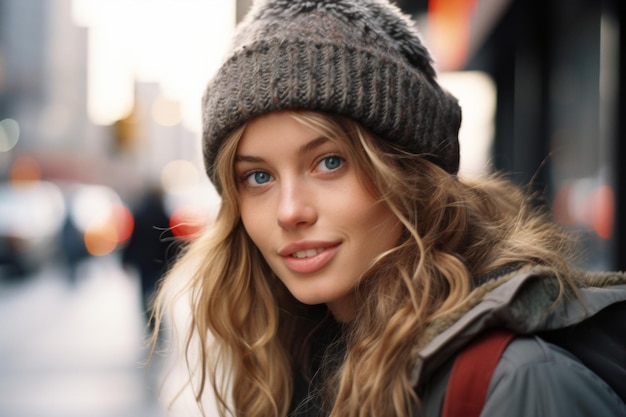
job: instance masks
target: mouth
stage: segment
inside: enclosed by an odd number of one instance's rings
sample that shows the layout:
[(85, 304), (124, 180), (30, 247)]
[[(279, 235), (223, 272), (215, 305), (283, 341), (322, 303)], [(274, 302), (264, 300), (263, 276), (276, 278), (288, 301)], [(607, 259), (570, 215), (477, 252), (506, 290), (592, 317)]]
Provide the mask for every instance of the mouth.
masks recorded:
[(289, 256), (300, 259), (311, 257), (316, 255), (324, 251), (326, 249), (324, 248), (318, 248), (314, 249), (311, 249), (299, 251), (293, 253)]
[(280, 254), (283, 258), (285, 265), (293, 272), (301, 274), (309, 274), (318, 272), (328, 264), (335, 257), (339, 250), (340, 244), (330, 244), (320, 243), (312, 244), (309, 242), (305, 248), (303, 244), (292, 245), (283, 249)]

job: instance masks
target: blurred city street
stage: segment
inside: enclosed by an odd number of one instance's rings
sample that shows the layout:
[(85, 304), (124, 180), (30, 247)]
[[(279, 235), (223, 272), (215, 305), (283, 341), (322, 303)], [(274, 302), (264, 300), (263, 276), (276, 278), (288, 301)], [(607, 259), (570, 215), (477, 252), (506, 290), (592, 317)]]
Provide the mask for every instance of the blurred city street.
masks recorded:
[[(120, 1), (76, 0), (0, 0), (0, 417), (183, 417), (200, 416), (183, 351), (186, 333), (174, 334), (173, 353), (167, 360), (159, 356), (146, 367), (147, 356), (144, 305), (157, 280), (177, 257), (177, 251), (213, 222), (222, 200), (206, 175), (202, 147), (202, 96), (230, 47), (230, 40), (252, 0)], [(626, 270), (626, 228), (620, 215), (626, 205), (626, 118), (626, 51), (626, 2), (486, 0), (451, 1), (393, 0), (415, 19), (437, 65), (438, 81), (458, 99), (464, 115), (459, 137), (462, 159), (458, 176), (481, 177), (497, 171), (531, 191), (561, 225), (579, 234), (587, 268), (598, 270)], [(172, 307), (171, 328), (187, 329), (190, 317), (187, 302)], [(215, 399), (207, 391), (201, 401), (207, 417), (215, 416)]]
[(12, 280), (2, 280), (0, 286), (0, 417), (126, 417), (159, 416), (166, 415), (156, 399), (160, 380), (160, 369), (158, 361), (144, 366), (147, 354), (138, 280), (123, 270), (116, 254), (105, 257), (88, 259), (78, 267), (76, 282), (69, 281), (65, 268), (58, 266), (47, 266), (33, 275)]

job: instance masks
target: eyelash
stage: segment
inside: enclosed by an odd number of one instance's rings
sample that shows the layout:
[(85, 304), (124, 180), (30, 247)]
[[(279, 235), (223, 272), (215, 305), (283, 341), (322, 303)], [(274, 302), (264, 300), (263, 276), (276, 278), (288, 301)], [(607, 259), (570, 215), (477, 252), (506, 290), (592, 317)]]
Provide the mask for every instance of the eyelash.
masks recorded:
[(254, 171), (249, 171), (245, 173), (241, 176), (240, 181), (243, 185), (251, 187), (258, 187), (263, 185), (266, 183), (260, 184), (251, 184), (247, 181), (253, 176), (256, 174), (263, 173), (267, 175), (272, 179), (272, 175), (262, 170), (252, 170)]
[[(261, 173), (268, 175), (270, 179), (274, 177), (266, 171), (259, 169), (246, 172), (240, 177), (240, 183), (248, 187), (258, 187), (262, 186), (267, 183), (255, 184), (251, 184), (247, 181), (251, 178), (256, 174)], [(318, 167), (322, 163), (332, 158), (338, 159), (340, 161), (340, 165), (335, 168), (328, 168), (327, 167), (328, 171), (321, 171), (327, 173), (331, 173), (335, 172), (339, 170), (343, 167), (346, 162), (345, 158), (342, 157), (336, 154), (329, 154), (321, 157), (315, 162), (315, 167)]]
[(340, 161), (340, 165), (338, 167), (334, 168), (329, 168), (329, 170), (323, 172), (334, 172), (338, 170), (344, 165), (346, 161), (345, 158), (341, 157), (340, 155), (334, 154), (329, 154), (319, 158), (315, 166), (317, 167), (322, 163), (332, 158), (337, 159)]

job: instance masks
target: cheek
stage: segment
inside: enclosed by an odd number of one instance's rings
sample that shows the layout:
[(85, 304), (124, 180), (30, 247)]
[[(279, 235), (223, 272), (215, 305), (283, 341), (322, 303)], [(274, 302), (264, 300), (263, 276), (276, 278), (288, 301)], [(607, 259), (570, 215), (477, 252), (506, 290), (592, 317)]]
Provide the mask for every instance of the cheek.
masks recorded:
[(352, 219), (355, 230), (360, 230), (363, 235), (362, 239), (372, 247), (382, 251), (390, 248), (396, 245), (400, 239), (402, 228), (401, 222), (385, 204), (371, 198), (362, 200), (360, 206), (360, 210), (352, 210)]
[(382, 214), (385, 212), (384, 205), (363, 190), (357, 189), (351, 189), (343, 193), (343, 203), (340, 210), (344, 215), (354, 223), (363, 225), (366, 231), (368, 223), (371, 227), (373, 219), (377, 223), (381, 222), (385, 216)]
[(262, 248), (262, 242), (260, 238), (265, 235), (267, 235), (265, 228), (269, 223), (266, 218), (264, 222), (261, 207), (253, 207), (245, 203), (240, 203), (240, 213), (243, 226), (246, 232), (250, 238), (257, 247)]

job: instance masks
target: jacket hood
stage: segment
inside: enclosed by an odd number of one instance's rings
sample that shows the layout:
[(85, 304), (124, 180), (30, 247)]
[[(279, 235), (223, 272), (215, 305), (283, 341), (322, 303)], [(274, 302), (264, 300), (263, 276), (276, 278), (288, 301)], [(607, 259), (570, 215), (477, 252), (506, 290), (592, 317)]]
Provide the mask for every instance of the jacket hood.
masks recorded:
[(431, 374), (477, 335), (490, 328), (507, 328), (519, 334), (527, 334), (558, 329), (572, 325), (592, 316), (611, 304), (626, 300), (626, 274), (616, 272), (612, 273), (580, 272), (574, 280), (580, 291), (580, 299), (570, 294), (559, 298), (559, 282), (550, 268), (526, 265), (512, 271), (506, 270), (483, 283), (472, 292), (462, 308), (430, 325), (417, 342), (415, 349), (417, 360), (411, 375), (411, 381), (415, 387), (427, 379)]

